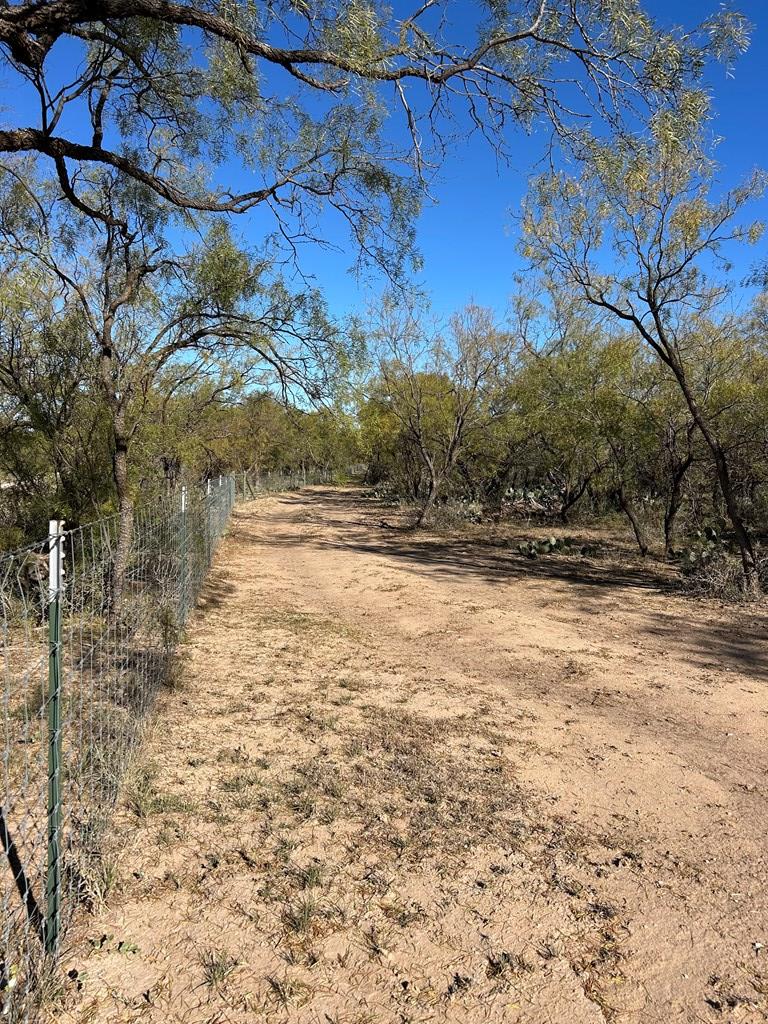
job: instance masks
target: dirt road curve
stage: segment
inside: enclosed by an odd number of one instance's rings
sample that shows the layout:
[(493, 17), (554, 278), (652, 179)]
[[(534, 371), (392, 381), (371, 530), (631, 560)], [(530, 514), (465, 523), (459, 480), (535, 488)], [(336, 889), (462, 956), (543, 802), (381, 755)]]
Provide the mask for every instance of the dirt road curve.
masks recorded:
[(243, 1024), (264, 1019), (339, 1024), (406, 1022), (754, 1022), (768, 1020), (768, 647), (764, 621), (660, 593), (649, 579), (557, 557), (528, 564), (502, 548), (414, 535), (381, 524), (393, 515), (349, 490), (315, 489), (239, 509), (190, 630), (182, 686), (162, 695), (141, 762), (116, 818), (118, 884), (105, 909), (84, 921), (65, 965), (75, 973), (58, 1021)]

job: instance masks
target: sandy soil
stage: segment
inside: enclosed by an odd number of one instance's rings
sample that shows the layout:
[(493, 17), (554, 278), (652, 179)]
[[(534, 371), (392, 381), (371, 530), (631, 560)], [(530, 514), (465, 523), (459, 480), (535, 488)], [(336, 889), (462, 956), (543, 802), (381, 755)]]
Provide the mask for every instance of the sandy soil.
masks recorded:
[(115, 819), (116, 885), (106, 907), (85, 920), (65, 963), (72, 976), (57, 1021), (237, 1024), (265, 1019), (332, 1024), (407, 1022), (748, 1022), (768, 1020), (768, 650), (765, 615), (725, 609), (665, 592), (664, 574), (560, 555), (528, 562), (502, 544), (408, 533), (396, 528), (396, 516), (350, 489), (317, 489), (245, 506), (237, 512), (190, 630), (179, 686), (162, 695), (148, 741)]

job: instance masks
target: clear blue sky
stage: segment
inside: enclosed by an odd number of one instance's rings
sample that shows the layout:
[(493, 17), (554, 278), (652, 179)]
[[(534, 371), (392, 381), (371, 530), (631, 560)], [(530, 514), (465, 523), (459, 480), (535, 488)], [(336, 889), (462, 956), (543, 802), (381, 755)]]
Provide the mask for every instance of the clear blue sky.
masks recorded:
[[(431, 293), (436, 310), (444, 316), (472, 300), (504, 312), (513, 284), (513, 274), (521, 266), (515, 250), (515, 213), (526, 190), (526, 182), (541, 157), (548, 137), (544, 131), (527, 137), (522, 131), (512, 138), (513, 166), (498, 166), (493, 152), (480, 137), (465, 138), (451, 149), (432, 190), (437, 203), (426, 206), (418, 222), (418, 245), (425, 261), (420, 283)], [(722, 186), (732, 186), (756, 166), (768, 167), (768, 143), (766, 139), (768, 93), (768, 0), (734, 0), (733, 5), (745, 13), (754, 24), (752, 45), (729, 78), (723, 68), (713, 67), (707, 80), (714, 96), (715, 130), (724, 139), (719, 149)], [(354, 259), (350, 243), (338, 216), (327, 216), (323, 223), (323, 234), (341, 247), (343, 252), (304, 249), (303, 268), (312, 274), (327, 296), (332, 311), (338, 315), (364, 309), (368, 300), (378, 294), (385, 283), (379, 279), (359, 282), (347, 272)], [(692, 26), (718, 8), (719, 0), (646, 0), (648, 10), (662, 22)], [(240, 234), (256, 243), (270, 223), (262, 211), (235, 221)], [(12, 108), (3, 111), (0, 121), (28, 122), (32, 97), (17, 93)], [(52, 58), (63, 75), (69, 75), (74, 54), (58, 46)], [(450, 8), (463, 21), (474, 8), (468, 0)], [(742, 276), (759, 254), (753, 249), (735, 273)], [(768, 221), (768, 199), (755, 208), (755, 214)], [(397, 132), (402, 133), (402, 118), (396, 118)], [(8, 97), (8, 81), (0, 83)]]
[[(522, 267), (515, 250), (515, 213), (526, 190), (526, 182), (541, 157), (547, 136), (543, 134), (529, 136), (520, 133), (514, 141), (514, 164), (499, 167), (489, 147), (477, 137), (451, 150), (433, 192), (437, 203), (425, 208), (418, 223), (418, 244), (425, 262), (422, 279), (439, 314), (446, 315), (472, 300), (504, 312), (513, 286), (513, 273)], [(737, 183), (757, 166), (768, 168), (768, 0), (737, 0), (731, 5), (746, 14), (753, 25), (751, 49), (740, 59), (730, 78), (723, 67), (713, 67), (706, 78), (714, 96), (715, 132), (724, 139), (717, 152), (722, 168), (719, 181), (727, 188)], [(364, 307), (367, 295), (376, 294), (376, 282), (359, 286), (345, 271), (351, 262), (350, 255), (308, 254), (309, 261), (335, 312)], [(646, 7), (663, 24), (694, 25), (719, 7), (719, 0), (646, 0)], [(751, 264), (767, 247), (763, 244), (747, 251), (745, 264), (734, 269), (737, 276), (745, 274)], [(754, 205), (754, 215), (768, 221), (768, 199)]]

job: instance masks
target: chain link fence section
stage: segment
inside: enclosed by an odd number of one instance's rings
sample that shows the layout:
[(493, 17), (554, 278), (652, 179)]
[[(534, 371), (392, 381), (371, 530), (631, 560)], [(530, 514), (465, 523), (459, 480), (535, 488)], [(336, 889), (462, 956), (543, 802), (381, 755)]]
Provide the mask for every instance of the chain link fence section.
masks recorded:
[(173, 680), (176, 646), (200, 592), (235, 503), (306, 486), (337, 482), (332, 470), (314, 469), (297, 472), (246, 472), (210, 479), (201, 487), (183, 487), (136, 514), (123, 580), (114, 580), (120, 523), (118, 515), (69, 531), (53, 520), (48, 540), (0, 556), (0, 701), (3, 707), (0, 740), (0, 1020), (20, 1024), (32, 1022), (45, 993), (61, 935), (78, 906), (98, 905), (110, 887), (110, 865), (101, 859), (102, 840), (126, 770), (158, 690)]
[(235, 480), (228, 475), (201, 488), (184, 488), (135, 515), (131, 549), (121, 587), (113, 579), (119, 529), (117, 516), (66, 532), (54, 521), (48, 541), (0, 555), (0, 701), (3, 707), (0, 740), (0, 1021), (33, 1021), (38, 1003), (43, 998), (60, 935), (78, 905), (97, 904), (108, 887), (108, 866), (100, 860), (101, 840), (130, 757), (141, 737), (145, 720), (160, 687), (173, 677), (175, 648), (201, 588), (236, 499)]
[(24, 548), (0, 559), (0, 671), (2, 675), (3, 728), (0, 744), (0, 929), (0, 1011), (14, 1019), (11, 1010), (14, 1001), (25, 1006), (42, 964), (45, 920), (43, 904), (46, 878), (47, 766), (47, 711), (46, 704), (48, 663), (47, 620), (48, 560), (47, 541)]

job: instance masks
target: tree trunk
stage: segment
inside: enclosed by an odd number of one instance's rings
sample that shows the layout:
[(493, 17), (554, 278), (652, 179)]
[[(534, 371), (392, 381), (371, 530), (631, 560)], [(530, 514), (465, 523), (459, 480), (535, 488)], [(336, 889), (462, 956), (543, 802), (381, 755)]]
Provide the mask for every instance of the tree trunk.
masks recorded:
[(672, 478), (672, 488), (665, 508), (664, 521), (665, 556), (668, 559), (672, 557), (674, 545), (676, 519), (682, 505), (682, 484), (685, 476), (693, 461), (692, 456), (688, 456), (675, 468)]
[(562, 523), (568, 523), (569, 513), (582, 497), (587, 490), (591, 482), (601, 471), (603, 467), (601, 465), (592, 472), (587, 474), (579, 485), (574, 490), (568, 485), (563, 493), (561, 508), (559, 515)]
[(129, 395), (126, 391), (118, 392), (115, 376), (115, 352), (112, 341), (113, 320), (110, 314), (105, 320), (100, 340), (101, 347), (100, 362), (100, 379), (111, 418), (113, 449), (113, 478), (118, 501), (118, 534), (113, 566), (108, 608), (113, 616), (119, 613), (119, 607), (123, 598), (126, 574), (133, 540), (134, 504), (130, 488), (128, 456), (131, 434), (126, 425), (126, 412)]
[[(689, 412), (711, 452), (726, 511), (731, 524), (741, 558), (741, 566), (743, 573), (744, 591), (755, 594), (760, 591), (760, 582), (758, 576), (758, 563), (749, 533), (739, 511), (733, 489), (728, 461), (719, 440), (712, 431), (689, 386), (682, 365), (669, 342), (664, 341), (665, 360), (675, 376), (685, 399)], [(657, 327), (661, 321), (655, 316)]]
[(499, 468), (489, 483), (486, 489), (486, 499), (491, 513), (495, 516), (500, 516), (503, 504), (503, 500), (509, 486), (509, 479), (513, 472), (513, 465), (508, 463)]
[(414, 469), (409, 475), (409, 485), (412, 498), (414, 503), (419, 500), (422, 480), (422, 470), (420, 464), (415, 471)]
[(430, 476), (428, 491), (426, 498), (419, 511), (415, 524), (417, 528), (421, 528), (427, 519), (433, 508), (438, 494), (440, 481), (433, 475)]
[(725, 454), (716, 442), (713, 452), (721, 491), (732, 526), (741, 557), (746, 591), (751, 592), (759, 592), (759, 585), (756, 556), (749, 534), (740, 514), (731, 483), (730, 473)]
[(754, 593), (760, 590), (755, 552), (746, 525), (742, 519), (733, 490), (727, 458), (717, 438), (710, 429), (689, 387), (681, 366), (675, 362), (672, 366), (693, 418), (712, 454), (720, 490), (739, 550), (743, 569), (745, 591)]
[[(748, 531), (740, 513), (733, 491), (727, 459), (718, 439), (709, 426), (690, 387), (675, 344), (667, 337), (664, 326), (664, 319), (654, 294), (653, 283), (648, 281), (646, 300), (654, 321), (657, 337), (652, 335), (642, 321), (634, 314), (618, 314), (625, 320), (630, 320), (650, 347), (673, 373), (685, 400), (692, 418), (700, 431), (712, 455), (721, 492), (741, 556), (745, 591), (758, 594), (760, 587), (755, 553)], [(595, 304), (617, 312), (617, 308), (602, 296), (591, 299)]]
[(628, 518), (632, 527), (638, 546), (640, 553), (644, 558), (648, 553), (649, 549), (644, 530), (631, 500), (626, 494), (624, 487), (621, 485), (615, 490), (616, 498), (620, 508)]

